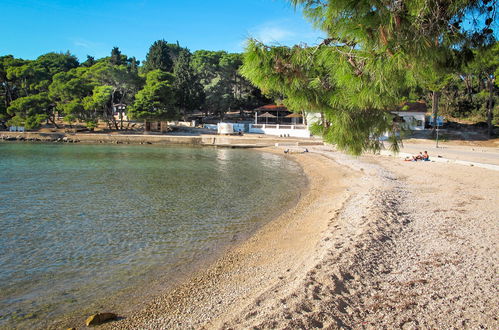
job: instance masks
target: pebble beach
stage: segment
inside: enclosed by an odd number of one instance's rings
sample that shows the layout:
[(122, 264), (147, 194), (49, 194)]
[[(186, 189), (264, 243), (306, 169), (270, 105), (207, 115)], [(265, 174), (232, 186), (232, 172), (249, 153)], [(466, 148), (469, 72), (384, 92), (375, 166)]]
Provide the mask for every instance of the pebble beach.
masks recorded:
[[(229, 329), (394, 328), (410, 329), (423, 328), (498, 328), (498, 262), (499, 212), (497, 194), (499, 183), (499, 172), (476, 167), (430, 162), (404, 162), (399, 158), (379, 156), (349, 157), (326, 147), (310, 147), (308, 152), (285, 155), (300, 163), (308, 179), (308, 186), (299, 188), (303, 194), (295, 206), (263, 227), (249, 239), (233, 248), (216, 261), (174, 287), (158, 294), (143, 306), (134, 310), (117, 311), (122, 319), (100, 326), (104, 329)], [(268, 152), (284, 153), (282, 148), (268, 148)]]

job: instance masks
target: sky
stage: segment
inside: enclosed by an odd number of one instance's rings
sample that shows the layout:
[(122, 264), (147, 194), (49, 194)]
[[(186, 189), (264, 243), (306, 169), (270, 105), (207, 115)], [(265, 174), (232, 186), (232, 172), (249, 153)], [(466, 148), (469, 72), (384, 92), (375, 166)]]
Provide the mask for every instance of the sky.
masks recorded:
[(300, 10), (295, 10), (287, 0), (218, 0), (214, 1), (200, 0), (66, 0), (0, 0), (0, 7), (3, 13), (0, 22), (0, 56), (10, 54), (22, 59), (33, 59), (48, 52), (69, 52), (75, 55), (82, 61), (89, 55), (99, 58), (109, 55), (114, 46), (119, 47), (123, 54), (143, 61), (151, 44), (156, 40), (163, 39), (171, 43), (179, 42), (182, 47), (186, 47), (193, 51), (202, 49), (211, 50), (224, 50), (230, 52), (243, 52), (246, 39), (252, 37), (268, 44), (293, 45), (302, 42), (312, 45), (320, 43), (323, 33), (313, 29), (310, 23), (304, 19)]

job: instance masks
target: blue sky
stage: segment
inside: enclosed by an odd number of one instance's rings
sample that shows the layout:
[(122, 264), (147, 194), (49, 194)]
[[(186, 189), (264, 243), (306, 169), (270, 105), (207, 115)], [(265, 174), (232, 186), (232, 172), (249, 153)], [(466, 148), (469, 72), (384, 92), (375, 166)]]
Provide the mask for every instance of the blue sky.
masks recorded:
[(192, 51), (202, 49), (241, 52), (248, 37), (253, 37), (266, 43), (278, 43), (284, 45), (291, 45), (301, 42), (316, 44), (320, 42), (321, 32), (313, 30), (310, 24), (286, 0), (219, 0), (215, 1), (197, 0), (120, 0), (86, 0), (0, 0), (0, 7), (3, 13), (0, 25), (0, 56), (9, 54), (26, 59), (34, 59), (40, 55), (51, 51), (60, 52), (69, 51), (84, 60), (88, 54), (98, 58), (110, 55), (111, 47), (118, 46), (123, 53), (143, 60), (150, 46), (155, 40), (164, 39), (169, 42), (178, 42)]

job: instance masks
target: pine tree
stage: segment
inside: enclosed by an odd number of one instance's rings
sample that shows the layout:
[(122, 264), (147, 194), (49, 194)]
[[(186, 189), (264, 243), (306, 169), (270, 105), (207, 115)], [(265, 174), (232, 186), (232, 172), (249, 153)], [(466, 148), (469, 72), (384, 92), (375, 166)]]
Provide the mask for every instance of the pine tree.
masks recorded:
[[(250, 40), (246, 49), (242, 74), (266, 93), (276, 93), (284, 96), (284, 102), (290, 109), (311, 111), (323, 114), (323, 120), (314, 129), (323, 136), (325, 140), (353, 154), (359, 154), (365, 151), (378, 151), (382, 146), (378, 138), (388, 131), (396, 132), (398, 128), (388, 111), (403, 98), (409, 87), (416, 85), (423, 72), (439, 72), (453, 48), (458, 47), (464, 36), (460, 24), (463, 18), (472, 11), (487, 16), (490, 1), (469, 1), (421, 0), (417, 1), (331, 0), (290, 0), (294, 5), (303, 8), (306, 17), (327, 34), (327, 38), (318, 46), (299, 45), (292, 47), (270, 47), (255, 40)], [(390, 140), (394, 151), (398, 149), (396, 134), (392, 134)], [(484, 29), (481, 34), (491, 34)]]
[(113, 65), (120, 65), (124, 64), (123, 61), (121, 52), (118, 47), (113, 47), (112, 51), (111, 52), (110, 63)]
[(175, 78), (174, 84), (176, 99), (176, 105), (182, 115), (185, 117), (188, 112), (196, 109), (200, 104), (203, 98), (203, 89), (198, 80), (190, 63), (191, 61), (191, 55), (188, 50), (181, 51), (176, 59), (173, 69), (173, 74)]
[(135, 101), (129, 110), (129, 114), (133, 119), (150, 120), (167, 120), (176, 119), (177, 113), (175, 106), (175, 91), (172, 85), (174, 78), (172, 74), (159, 70), (153, 70), (148, 73), (146, 77), (146, 83), (143, 89), (138, 92), (135, 97)]
[(165, 40), (157, 40), (150, 46), (149, 51), (146, 56), (146, 59), (144, 63), (144, 71), (147, 72), (158, 69), (167, 72), (172, 72), (173, 65), (173, 61), (170, 54), (170, 48)]

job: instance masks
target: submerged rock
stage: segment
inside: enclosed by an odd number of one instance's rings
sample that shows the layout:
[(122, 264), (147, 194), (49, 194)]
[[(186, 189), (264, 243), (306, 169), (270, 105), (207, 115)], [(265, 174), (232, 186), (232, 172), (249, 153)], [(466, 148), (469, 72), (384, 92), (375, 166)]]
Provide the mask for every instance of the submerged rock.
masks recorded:
[(86, 326), (92, 326), (99, 325), (105, 322), (111, 321), (117, 319), (117, 315), (113, 313), (98, 313), (88, 317), (85, 322)]

